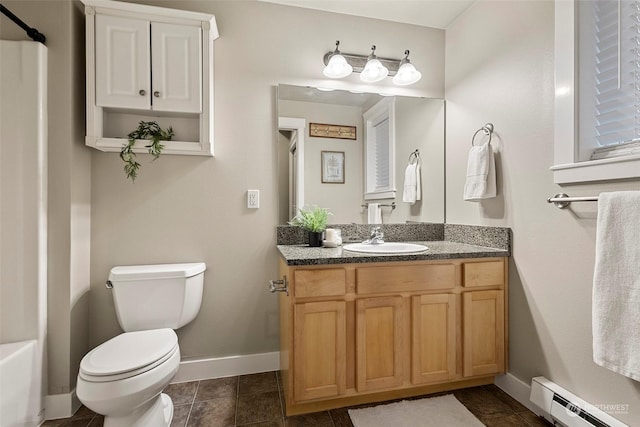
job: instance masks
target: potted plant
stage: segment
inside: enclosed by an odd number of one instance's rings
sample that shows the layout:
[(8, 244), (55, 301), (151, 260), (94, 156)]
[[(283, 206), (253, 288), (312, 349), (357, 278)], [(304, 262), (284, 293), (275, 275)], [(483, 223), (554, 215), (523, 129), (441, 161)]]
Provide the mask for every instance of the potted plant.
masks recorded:
[(151, 140), (150, 144), (145, 146), (155, 161), (160, 155), (164, 146), (160, 141), (170, 141), (174, 135), (172, 126), (165, 130), (160, 127), (157, 122), (153, 121), (148, 122), (144, 121), (140, 121), (137, 129), (128, 134), (128, 142), (121, 147), (120, 157), (125, 163), (124, 169), (127, 177), (134, 181), (137, 175), (140, 164), (135, 160), (136, 155), (133, 150), (136, 140), (143, 139)]
[(324, 232), (328, 222), (328, 218), (331, 214), (328, 209), (315, 206), (310, 209), (299, 209), (298, 214), (288, 223), (291, 225), (300, 227), (308, 231), (309, 241), (309, 246), (316, 247), (322, 246)]

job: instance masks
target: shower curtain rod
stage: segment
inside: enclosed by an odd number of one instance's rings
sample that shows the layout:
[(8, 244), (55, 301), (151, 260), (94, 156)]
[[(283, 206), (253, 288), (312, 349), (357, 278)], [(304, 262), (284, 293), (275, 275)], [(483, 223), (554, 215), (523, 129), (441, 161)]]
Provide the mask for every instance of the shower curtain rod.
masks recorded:
[(5, 15), (24, 30), (30, 38), (45, 45), (46, 37), (36, 29), (29, 26), (9, 10), (5, 6), (0, 3), (0, 12)]

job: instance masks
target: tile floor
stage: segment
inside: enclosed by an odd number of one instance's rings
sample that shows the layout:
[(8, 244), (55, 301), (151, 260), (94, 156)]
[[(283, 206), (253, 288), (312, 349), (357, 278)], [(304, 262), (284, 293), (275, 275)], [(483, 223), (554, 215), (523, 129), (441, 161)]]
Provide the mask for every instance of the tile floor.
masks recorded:
[[(164, 391), (173, 399), (175, 409), (172, 427), (233, 427), (237, 426), (258, 427), (353, 427), (346, 408), (290, 417), (284, 416), (279, 376), (277, 372), (265, 373), (199, 381), (169, 385)], [(460, 390), (452, 392), (474, 415), (488, 427), (544, 427), (550, 425), (495, 386), (490, 385)], [(83, 406), (72, 418), (48, 421), (43, 424), (44, 427), (101, 427), (104, 419)]]

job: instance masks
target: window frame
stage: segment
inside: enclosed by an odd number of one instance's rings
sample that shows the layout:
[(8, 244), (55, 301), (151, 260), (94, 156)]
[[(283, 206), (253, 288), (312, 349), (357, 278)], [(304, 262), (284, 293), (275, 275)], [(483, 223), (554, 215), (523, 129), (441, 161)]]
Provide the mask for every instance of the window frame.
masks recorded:
[(580, 161), (578, 156), (580, 144), (578, 132), (578, 86), (577, 15), (576, 0), (555, 0), (555, 50), (554, 54), (555, 66), (555, 84), (554, 165), (550, 168), (553, 173), (555, 183), (562, 184), (635, 178), (640, 178), (640, 155), (630, 155), (604, 159)]
[[(395, 96), (381, 100), (363, 114), (364, 126), (364, 152), (365, 156), (364, 167), (364, 200), (395, 199), (396, 195), (395, 160)], [(370, 159), (370, 146), (373, 142), (370, 137), (374, 133), (375, 124), (384, 121), (385, 117), (388, 121), (389, 133), (389, 186), (382, 189), (370, 191), (369, 166), (374, 159)]]

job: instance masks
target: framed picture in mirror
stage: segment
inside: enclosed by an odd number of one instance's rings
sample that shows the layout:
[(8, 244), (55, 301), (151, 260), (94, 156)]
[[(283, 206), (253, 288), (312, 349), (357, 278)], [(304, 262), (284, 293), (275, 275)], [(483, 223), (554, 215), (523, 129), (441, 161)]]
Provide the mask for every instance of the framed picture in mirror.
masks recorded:
[(321, 182), (326, 183), (345, 184), (345, 153), (340, 151), (321, 151)]

